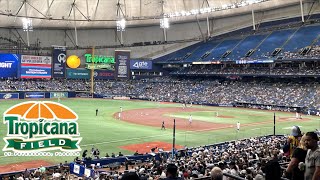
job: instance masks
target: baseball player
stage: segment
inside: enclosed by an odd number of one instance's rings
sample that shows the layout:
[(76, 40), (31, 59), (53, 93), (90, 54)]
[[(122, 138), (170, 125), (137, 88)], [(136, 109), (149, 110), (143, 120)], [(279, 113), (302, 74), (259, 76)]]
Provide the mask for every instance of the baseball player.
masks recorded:
[(189, 125), (193, 124), (192, 123), (192, 115), (190, 113), (189, 120)]
[(163, 130), (167, 129), (165, 128), (165, 124), (164, 121), (162, 121), (162, 125), (161, 130), (165, 129)]
[(119, 112), (118, 115), (119, 120), (121, 120), (121, 112)]
[(240, 131), (240, 122), (238, 120), (236, 127), (237, 125), (237, 131)]

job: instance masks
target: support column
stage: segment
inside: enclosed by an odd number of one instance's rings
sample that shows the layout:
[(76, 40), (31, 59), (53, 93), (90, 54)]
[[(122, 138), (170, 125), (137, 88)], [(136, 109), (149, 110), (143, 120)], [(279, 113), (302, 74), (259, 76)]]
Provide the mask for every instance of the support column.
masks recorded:
[(302, 0), (300, 0), (301, 16), (302, 23), (303, 22), (305, 22), (304, 15), (304, 9), (303, 11), (304, 8)]
[(253, 30), (256, 30), (255, 22), (255, 18), (254, 9), (252, 9), (252, 16), (253, 26)]
[[(27, 34), (27, 46), (29, 47), (30, 46), (29, 37), (29, 24), (28, 24), (26, 32)], [(28, 21), (29, 19), (27, 13), (27, 1), (24, 2), (25, 10), (25, 17)]]
[(209, 17), (207, 15), (207, 35), (209, 39), (210, 37), (210, 28)]
[(73, 10), (74, 20), (74, 25), (75, 37), (75, 41), (76, 47), (78, 47), (78, 43), (77, 30), (76, 20), (75, 11), (75, 6), (74, 8), (75, 4), (71, 5), (73, 6)]

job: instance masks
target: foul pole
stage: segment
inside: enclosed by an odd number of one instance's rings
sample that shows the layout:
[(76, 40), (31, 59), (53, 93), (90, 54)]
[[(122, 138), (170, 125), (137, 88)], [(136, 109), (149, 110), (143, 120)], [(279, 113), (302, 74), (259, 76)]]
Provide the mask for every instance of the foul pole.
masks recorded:
[(94, 96), (94, 68), (95, 70), (94, 65), (94, 54), (95, 48), (93, 45), (92, 50), (92, 60), (90, 61), (92, 61), (91, 76), (91, 93), (93, 99)]

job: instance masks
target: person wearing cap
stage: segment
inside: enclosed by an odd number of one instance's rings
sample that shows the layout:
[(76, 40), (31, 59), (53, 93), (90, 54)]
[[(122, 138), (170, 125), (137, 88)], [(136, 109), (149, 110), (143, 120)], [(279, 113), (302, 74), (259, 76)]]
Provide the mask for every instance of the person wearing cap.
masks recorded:
[(319, 138), (315, 132), (307, 132), (306, 134), (305, 143), (306, 147), (308, 150), (305, 160), (305, 168), (304, 179), (307, 180), (319, 180), (320, 178), (320, 149), (318, 145)]
[(300, 140), (302, 136), (300, 128), (297, 126), (293, 126), (291, 134), (291, 137), (290, 135), (287, 142), (289, 146), (289, 155), (291, 159), (292, 156), (295, 148), (299, 147), (300, 143)]

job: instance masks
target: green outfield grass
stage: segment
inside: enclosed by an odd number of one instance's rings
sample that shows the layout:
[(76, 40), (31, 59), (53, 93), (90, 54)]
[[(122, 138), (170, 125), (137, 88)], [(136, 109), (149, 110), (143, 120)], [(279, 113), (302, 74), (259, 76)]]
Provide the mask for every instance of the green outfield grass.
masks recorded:
[[(268, 111), (253, 111), (249, 109), (233, 108), (211, 108), (205, 107), (207, 108), (203, 108), (203, 111), (191, 112), (182, 112), (168, 115), (168, 113), (166, 116), (174, 117), (178, 118), (182, 118), (186, 120), (189, 120), (190, 115), (192, 115), (192, 119), (195, 120), (209, 122), (218, 123), (235, 124), (239, 121), (241, 123), (263, 122), (268, 121), (272, 118), (273, 118), (272, 114)], [(281, 118), (294, 117), (294, 114), (290, 113), (291, 114), (284, 112), (277, 112), (277, 117)]]
[[(181, 107), (181, 104), (161, 104), (153, 102), (143, 101), (130, 101), (89, 99), (67, 99), (60, 102), (69, 107), (77, 113), (79, 117), (79, 130), (83, 139), (80, 143), (82, 150), (86, 149), (90, 150), (92, 147), (99, 148), (101, 156), (108, 152), (110, 155), (113, 151), (116, 155), (120, 151), (126, 154), (134, 154), (119, 148), (119, 146), (154, 141), (162, 141), (172, 143), (172, 130), (161, 131), (159, 127), (153, 127), (138, 125), (117, 120), (112, 117), (113, 114), (120, 111), (120, 105), (124, 110), (163, 107)], [(265, 135), (273, 133), (273, 112), (269, 111), (256, 111), (251, 109), (225, 108), (217, 107), (193, 106), (196, 108), (202, 108), (204, 111), (192, 112), (193, 121), (206, 121), (220, 123), (226, 123), (235, 124), (238, 120), (242, 124), (255, 122), (268, 121), (269, 123), (261, 125), (242, 127), (240, 133), (233, 128), (201, 132), (190, 132), (177, 130), (176, 143), (180, 145), (186, 145), (189, 147), (209, 144), (248, 137)], [(277, 123), (276, 134), (285, 134), (290, 132), (289, 128), (295, 125), (299, 125), (303, 131), (313, 130), (320, 127), (319, 117), (307, 116), (312, 120), (300, 122), (281, 122)], [(0, 153), (0, 164), (4, 164), (20, 162), (40, 159), (55, 163), (67, 161), (72, 161), (75, 157), (5, 157), (2, 151)], [(1, 114), (10, 107), (24, 101), (9, 101), (0, 101), (0, 112)], [(2, 122), (0, 128), (0, 148), (4, 148), (4, 141), (1, 139), (6, 136), (7, 128)], [(169, 116), (188, 119), (190, 114), (177, 112)], [(293, 113), (288, 113), (276, 112), (277, 117), (294, 117)], [(234, 118), (224, 118), (214, 117), (214, 112), (218, 112), (220, 116), (234, 116)], [(95, 117), (95, 109), (99, 107), (99, 115)]]

